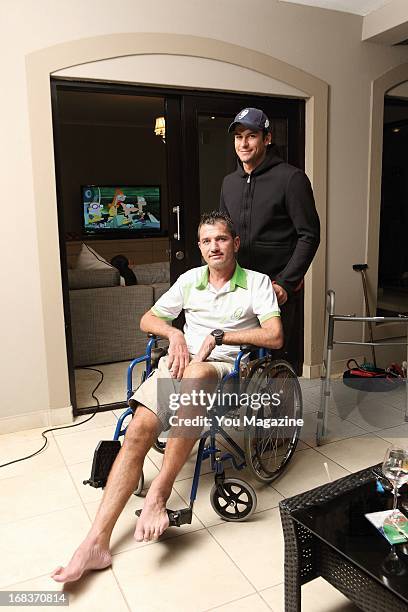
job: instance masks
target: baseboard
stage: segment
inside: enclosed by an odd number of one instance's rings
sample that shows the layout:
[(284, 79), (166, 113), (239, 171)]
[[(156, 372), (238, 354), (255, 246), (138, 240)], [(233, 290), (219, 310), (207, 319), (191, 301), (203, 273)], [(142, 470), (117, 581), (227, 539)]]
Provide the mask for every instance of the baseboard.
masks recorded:
[(46, 410), (16, 415), (0, 418), (0, 435), (42, 427), (45, 429), (71, 423), (73, 422), (73, 413), (72, 406), (68, 406), (62, 408), (50, 410)]
[[(311, 365), (303, 364), (303, 377), (309, 379), (313, 379), (320, 378), (321, 374), (322, 364), (315, 364)], [(331, 376), (337, 376), (342, 374), (347, 368), (347, 363), (349, 358), (338, 360), (332, 362), (331, 372)], [(363, 363), (364, 357), (362, 356), (353, 357), (357, 363)]]

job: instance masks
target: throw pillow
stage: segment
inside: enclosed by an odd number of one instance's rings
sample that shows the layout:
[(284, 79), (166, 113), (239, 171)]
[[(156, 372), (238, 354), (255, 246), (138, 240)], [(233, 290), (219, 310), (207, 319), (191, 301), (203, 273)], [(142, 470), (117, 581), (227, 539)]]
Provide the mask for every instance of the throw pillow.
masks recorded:
[(82, 247), (77, 259), (76, 265), (76, 269), (85, 270), (99, 270), (101, 269), (112, 268), (112, 265), (108, 262), (88, 245), (82, 242)]

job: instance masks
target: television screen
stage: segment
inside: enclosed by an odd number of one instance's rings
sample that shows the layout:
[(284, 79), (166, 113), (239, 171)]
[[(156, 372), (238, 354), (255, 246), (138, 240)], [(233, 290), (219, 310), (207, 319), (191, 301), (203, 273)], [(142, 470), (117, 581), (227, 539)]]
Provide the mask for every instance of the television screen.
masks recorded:
[(107, 234), (111, 235), (138, 234), (143, 235), (161, 233), (161, 202), (159, 186), (105, 186), (87, 185), (82, 187), (83, 221), (84, 233), (88, 235), (101, 236)]

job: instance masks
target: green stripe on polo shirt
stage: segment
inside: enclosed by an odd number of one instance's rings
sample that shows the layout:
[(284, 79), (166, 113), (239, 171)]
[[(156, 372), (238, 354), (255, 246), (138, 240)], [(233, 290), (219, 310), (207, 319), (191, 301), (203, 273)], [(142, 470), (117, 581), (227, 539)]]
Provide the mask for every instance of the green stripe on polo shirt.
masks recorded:
[(150, 310), (155, 316), (163, 320), (168, 321), (172, 321), (176, 318), (174, 317), (170, 317), (163, 315), (154, 305)]
[[(247, 274), (245, 270), (241, 268), (237, 262), (233, 275), (230, 280), (230, 291), (234, 291), (237, 285), (244, 289), (247, 289)], [(208, 266), (206, 266), (197, 284), (196, 285), (196, 289), (203, 290), (207, 287), (209, 279), (209, 271)]]
[(196, 285), (196, 289), (202, 290), (207, 288), (209, 276), (209, 271), (208, 266), (205, 266), (202, 274), (197, 284)]
[(247, 274), (245, 270), (241, 268), (239, 264), (237, 262), (236, 265), (234, 273), (230, 281), (230, 291), (234, 291), (237, 285), (244, 289), (247, 289)]
[(280, 312), (278, 311), (274, 311), (270, 313), (269, 313), (258, 318), (260, 322), (261, 323), (266, 322), (264, 321), (268, 320), (273, 317), (280, 317)]

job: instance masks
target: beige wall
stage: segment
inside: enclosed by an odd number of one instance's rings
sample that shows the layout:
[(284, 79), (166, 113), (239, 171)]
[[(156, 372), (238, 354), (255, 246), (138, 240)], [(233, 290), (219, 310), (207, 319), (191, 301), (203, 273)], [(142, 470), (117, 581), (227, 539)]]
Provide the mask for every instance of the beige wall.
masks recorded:
[[(5, 88), (1, 100), (1, 160), (2, 184), (9, 187), (10, 194), (3, 203), (2, 252), (3, 293), (1, 322), (2, 354), (1, 418), (29, 413), (33, 415), (32, 421), (20, 419), (24, 427), (48, 420), (50, 406), (55, 412), (69, 405), (66, 365), (60, 358), (47, 373), (44, 331), (44, 311), (47, 307), (41, 297), (38, 248), (42, 249), (47, 229), (54, 232), (56, 225), (55, 213), (41, 218), (41, 197), (34, 203), (30, 132), (27, 95), (26, 55), (60, 43), (96, 36), (126, 32), (160, 32), (213, 38), (261, 52), (313, 75), (330, 84), (328, 167), (328, 243), (327, 257), (328, 285), (336, 289), (338, 296), (338, 311), (361, 312), (361, 295), (358, 276), (351, 271), (351, 264), (365, 259), (366, 239), (368, 155), (371, 81), (407, 60), (408, 48), (390, 48), (361, 42), (362, 18), (353, 15), (278, 3), (272, 0), (253, 0), (250, 5), (243, 0), (219, 0), (215, 3), (192, 0), (152, 0), (149, 4), (138, 0), (98, 0), (62, 2), (51, 0), (25, 1), (3, 0), (0, 7), (2, 34), (1, 74)], [(56, 280), (45, 300), (61, 302), (59, 279), (51, 274), (57, 252), (53, 243), (49, 250), (49, 262), (41, 258), (42, 276)], [(44, 155), (45, 167), (35, 169), (37, 190), (53, 179), (53, 169), (48, 156)], [(48, 345), (60, 352), (62, 337), (59, 331)], [(59, 385), (59, 395), (51, 402), (48, 390), (51, 383)], [(2, 430), (18, 427), (18, 420), (1, 421)], [(44, 96), (42, 105), (50, 105)], [(36, 227), (36, 220), (40, 220), (41, 228)], [(182, 52), (188, 56), (188, 46)]]

